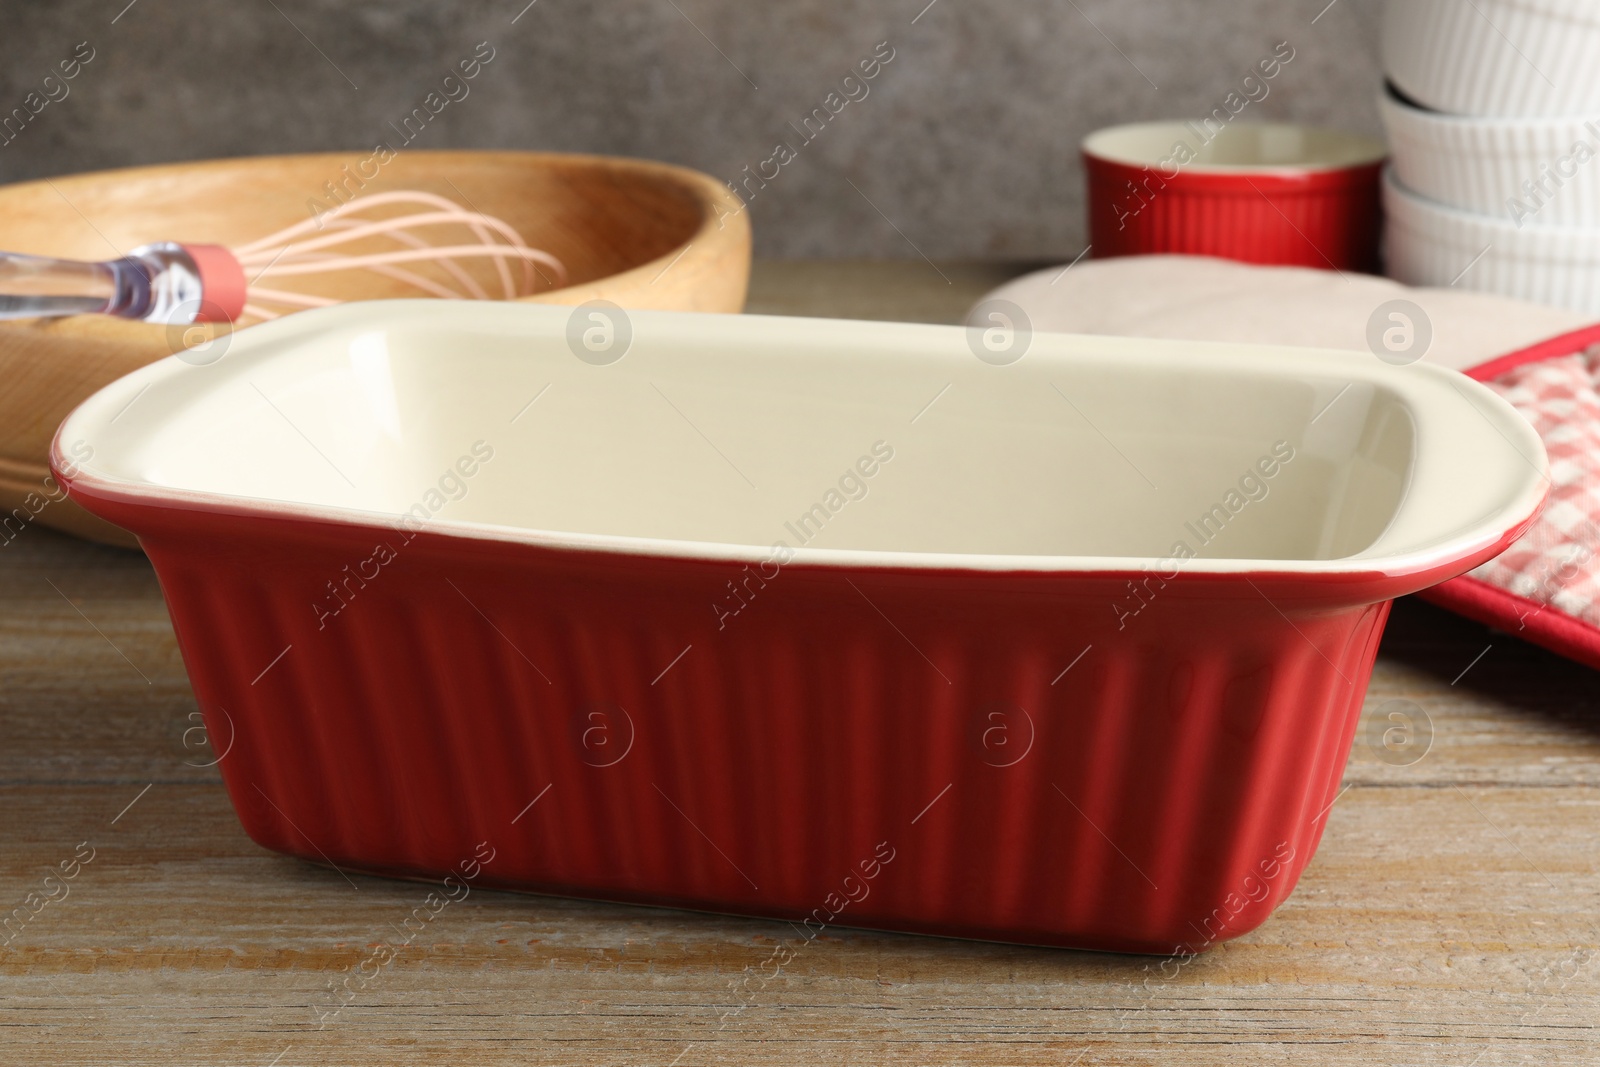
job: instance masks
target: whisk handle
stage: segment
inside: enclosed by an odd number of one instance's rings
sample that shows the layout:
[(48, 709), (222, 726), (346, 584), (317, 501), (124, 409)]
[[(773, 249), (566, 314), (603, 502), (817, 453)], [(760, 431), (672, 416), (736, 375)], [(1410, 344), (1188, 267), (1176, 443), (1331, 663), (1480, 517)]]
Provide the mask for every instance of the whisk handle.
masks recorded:
[(148, 303), (149, 281), (126, 258), (108, 262), (89, 262), (0, 252), (0, 320), (92, 313), (119, 314), (118, 308), (137, 304), (142, 290)]
[(0, 320), (63, 316), (90, 313), (107, 314), (130, 319), (171, 324), (232, 321), (239, 317), (245, 301), (246, 280), (239, 262), (225, 247), (210, 245), (182, 245), (164, 241), (135, 248), (126, 256), (107, 261), (83, 261), (0, 252)]

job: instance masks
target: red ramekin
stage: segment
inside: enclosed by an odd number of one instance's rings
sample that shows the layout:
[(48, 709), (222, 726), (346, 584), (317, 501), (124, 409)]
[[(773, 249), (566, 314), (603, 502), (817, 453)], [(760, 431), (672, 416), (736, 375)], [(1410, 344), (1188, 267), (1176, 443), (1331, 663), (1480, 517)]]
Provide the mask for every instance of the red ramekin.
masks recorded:
[(1162, 253), (1208, 255), (1254, 263), (1376, 272), (1381, 219), (1379, 175), (1385, 152), (1383, 143), (1356, 134), (1277, 123), (1222, 124), (1210, 119), (1129, 124), (1095, 131), (1081, 145), (1087, 178), (1087, 209), (1091, 249), (1094, 257)]

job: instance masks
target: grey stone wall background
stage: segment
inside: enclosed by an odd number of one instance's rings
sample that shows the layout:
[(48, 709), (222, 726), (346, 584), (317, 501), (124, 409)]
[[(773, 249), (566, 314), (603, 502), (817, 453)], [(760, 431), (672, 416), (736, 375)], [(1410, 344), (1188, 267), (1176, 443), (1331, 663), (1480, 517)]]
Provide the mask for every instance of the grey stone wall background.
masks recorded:
[[(758, 256), (1061, 260), (1083, 247), (1082, 186), (1076, 143), (1094, 128), (1125, 121), (1207, 114), (1278, 41), (1289, 41), (1297, 55), (1241, 118), (1290, 119), (1377, 133), (1376, 0), (1086, 0), (659, 0), (480, 0), (353, 3), (342, 0), (92, 0), (46, 3), (0, 0), (0, 114), (8, 114), (84, 40), (95, 56), (0, 152), (0, 181), (187, 158), (347, 149), (363, 155), (484, 40), (496, 51), (463, 98), (446, 105), (412, 146), (565, 150), (655, 157), (733, 180), (769, 157), (781, 139), (799, 152), (751, 202)], [(885, 40), (894, 60), (807, 145), (791, 129)]]

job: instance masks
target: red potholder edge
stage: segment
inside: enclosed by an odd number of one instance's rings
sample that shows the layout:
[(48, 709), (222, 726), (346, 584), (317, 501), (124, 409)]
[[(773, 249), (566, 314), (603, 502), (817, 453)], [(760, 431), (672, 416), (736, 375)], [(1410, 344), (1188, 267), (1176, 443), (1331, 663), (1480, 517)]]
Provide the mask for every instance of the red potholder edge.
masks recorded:
[[(1541, 646), (1586, 665), (1600, 669), (1600, 629), (1535, 599), (1524, 597), (1465, 574), (1417, 594), (1423, 599)], [(1564, 334), (1468, 369), (1464, 373), (1476, 380), (1489, 381), (1527, 363), (1576, 354), (1600, 342), (1600, 324)]]

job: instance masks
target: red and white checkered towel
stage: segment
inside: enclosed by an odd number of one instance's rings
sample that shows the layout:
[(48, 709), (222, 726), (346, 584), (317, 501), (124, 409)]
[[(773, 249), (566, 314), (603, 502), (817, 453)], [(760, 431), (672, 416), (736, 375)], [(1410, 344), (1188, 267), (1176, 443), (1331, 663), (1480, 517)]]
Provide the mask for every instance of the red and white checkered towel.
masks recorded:
[(1470, 573), (1475, 577), (1599, 627), (1600, 623), (1600, 515), (1600, 345), (1585, 352), (1523, 365), (1486, 384), (1517, 408), (1539, 432), (1549, 455), (1552, 483), (1548, 504), (1531, 529), (1504, 553)]
[(1539, 432), (1549, 456), (1552, 484), (1546, 507), (1526, 533), (1505, 552), (1467, 574), (1422, 594), (1428, 599), (1596, 667), (1600, 667), (1600, 329), (1590, 328), (1494, 361), (1468, 372), (1509, 401)]

